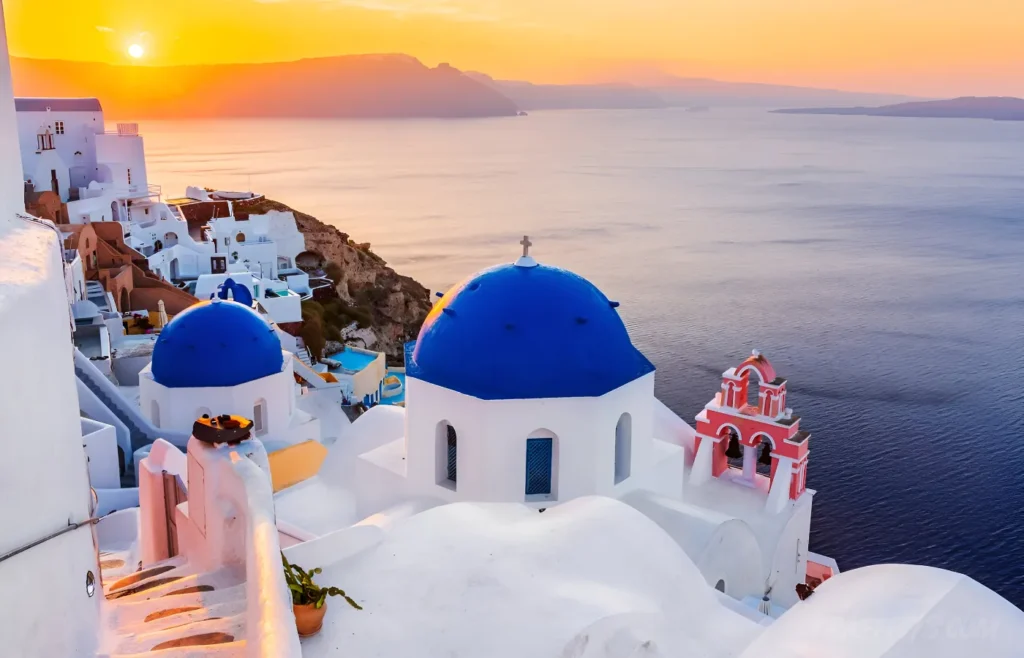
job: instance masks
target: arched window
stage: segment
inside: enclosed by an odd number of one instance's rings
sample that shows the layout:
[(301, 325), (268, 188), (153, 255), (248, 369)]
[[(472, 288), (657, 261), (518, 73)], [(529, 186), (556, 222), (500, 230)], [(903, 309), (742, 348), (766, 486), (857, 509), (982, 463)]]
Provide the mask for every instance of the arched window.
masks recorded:
[(455, 428), (446, 421), (440, 421), (436, 427), (435, 446), (436, 478), (437, 483), (453, 490), (457, 489), (457, 434)]
[(258, 437), (266, 434), (268, 430), (267, 413), (267, 404), (265, 400), (261, 399), (254, 404), (253, 417), (253, 430)]
[(525, 479), (525, 495), (527, 500), (552, 500), (556, 498), (557, 482), (557, 439), (552, 431), (544, 430), (539, 430), (530, 434), (526, 442)]
[(160, 428), (160, 411), (159, 404), (157, 400), (152, 400), (151, 403), (150, 419), (155, 427)]
[(719, 579), (714, 588), (720, 592), (725, 593), (726, 589), (726, 585), (724, 579)]
[(244, 243), (246, 238), (245, 234), (241, 232), (240, 232), (236, 234), (235, 239), (236, 243)]
[(747, 404), (756, 409), (760, 409), (760, 379), (758, 373), (754, 368), (750, 368), (747, 379)]
[(614, 482), (617, 484), (623, 481), (629, 477), (631, 470), (631, 415), (628, 413), (623, 413), (618, 420), (615, 431), (615, 459)]

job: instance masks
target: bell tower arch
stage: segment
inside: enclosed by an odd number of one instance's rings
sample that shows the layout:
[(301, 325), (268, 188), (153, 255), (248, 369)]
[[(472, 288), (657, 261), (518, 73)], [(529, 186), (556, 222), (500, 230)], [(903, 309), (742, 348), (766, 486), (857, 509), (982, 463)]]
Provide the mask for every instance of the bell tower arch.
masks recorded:
[[(806, 489), (806, 475), (810, 434), (800, 428), (800, 419), (787, 405), (786, 379), (779, 377), (769, 360), (756, 349), (751, 355), (738, 366), (723, 372), (721, 389), (696, 418), (696, 460), (710, 460), (709, 468), (694, 468), (697, 473), (708, 473), (711, 477), (733, 480), (740, 484), (762, 489), (769, 494), (766, 506), (777, 508), (787, 500), (798, 500)], [(712, 447), (701, 450), (703, 442), (709, 442)], [(751, 386), (756, 386), (757, 396), (753, 396)]]

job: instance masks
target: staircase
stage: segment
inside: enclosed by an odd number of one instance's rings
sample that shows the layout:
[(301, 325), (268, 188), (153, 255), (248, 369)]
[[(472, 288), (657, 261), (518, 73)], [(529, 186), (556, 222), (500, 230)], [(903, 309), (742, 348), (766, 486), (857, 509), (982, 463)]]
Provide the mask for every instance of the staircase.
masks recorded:
[[(167, 658), (206, 655), (241, 658), (245, 655), (246, 613), (246, 595), (244, 583), (228, 571), (199, 572), (184, 558), (179, 556), (147, 566), (145, 570), (133, 571), (112, 566), (102, 569), (103, 593), (111, 609), (109, 618), (115, 633), (112, 649), (113, 658), (126, 658), (152, 654)], [(119, 554), (100, 555), (110, 566), (122, 561)]]
[[(157, 428), (117, 392), (116, 386), (107, 379), (86, 356), (76, 349), (74, 361), (74, 369), (77, 377), (100, 401), (106, 408), (127, 427), (131, 441), (131, 448), (133, 452), (142, 446), (149, 445), (158, 438), (163, 438), (176, 446), (186, 446), (189, 437), (188, 433), (161, 429)], [(124, 455), (126, 473), (130, 470), (134, 455)]]
[(145, 428), (139, 426), (131, 416), (120, 409), (120, 405), (116, 404), (106, 392), (76, 363), (75, 368), (76, 375), (103, 403), (128, 428), (132, 441), (133, 450), (150, 443), (158, 437), (150, 435)]
[(312, 369), (312, 361), (310, 353), (306, 347), (303, 346), (298, 348), (296, 355), (306, 366)]
[(103, 286), (100, 282), (90, 280), (86, 282), (86, 298), (98, 306), (99, 310), (108, 312), (113, 310), (109, 308), (109, 303), (106, 292)]

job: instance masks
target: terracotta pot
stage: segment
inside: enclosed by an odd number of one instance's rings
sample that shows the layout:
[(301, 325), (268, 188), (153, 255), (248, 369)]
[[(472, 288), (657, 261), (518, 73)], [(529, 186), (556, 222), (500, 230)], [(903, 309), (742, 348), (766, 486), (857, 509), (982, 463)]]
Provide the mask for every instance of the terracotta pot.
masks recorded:
[(298, 633), (301, 637), (309, 637), (318, 633), (322, 629), (323, 621), (327, 608), (326, 600), (324, 604), (320, 609), (315, 608), (314, 604), (298, 605), (293, 605), (293, 609), (296, 621)]

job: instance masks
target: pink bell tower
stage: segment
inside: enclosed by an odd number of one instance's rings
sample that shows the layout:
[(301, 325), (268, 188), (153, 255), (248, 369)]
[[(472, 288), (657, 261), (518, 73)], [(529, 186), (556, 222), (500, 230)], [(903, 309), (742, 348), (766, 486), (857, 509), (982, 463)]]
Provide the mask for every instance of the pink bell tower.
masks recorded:
[[(728, 478), (749, 486), (764, 488), (769, 492), (769, 507), (779, 508), (787, 498), (796, 501), (805, 492), (810, 433), (799, 429), (799, 419), (786, 405), (786, 380), (778, 376), (770, 362), (755, 349), (751, 356), (738, 366), (723, 373), (721, 389), (696, 418), (696, 453), (707, 459), (710, 452), (710, 469), (697, 469), (698, 477)], [(748, 398), (752, 376), (758, 379), (757, 402)], [(770, 475), (758, 473), (758, 463), (766, 467), (770, 459)], [(704, 442), (714, 444), (710, 451)], [(736, 462), (742, 456), (742, 469)], [(784, 498), (783, 489), (789, 492)]]

